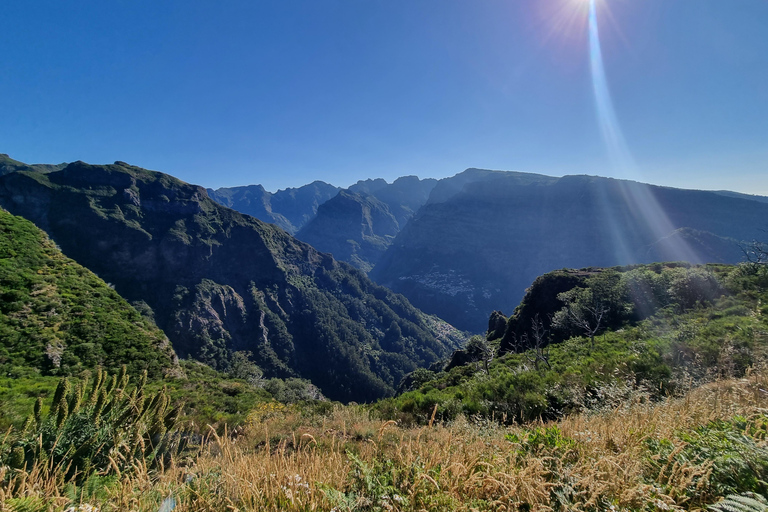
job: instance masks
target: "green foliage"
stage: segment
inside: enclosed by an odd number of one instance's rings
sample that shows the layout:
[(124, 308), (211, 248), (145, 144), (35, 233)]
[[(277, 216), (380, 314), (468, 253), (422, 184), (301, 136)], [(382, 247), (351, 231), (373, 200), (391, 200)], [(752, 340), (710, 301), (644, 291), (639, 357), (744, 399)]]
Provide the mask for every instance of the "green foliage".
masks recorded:
[(264, 383), (264, 389), (271, 394), (274, 399), (282, 403), (295, 403), (322, 399), (323, 397), (318, 388), (306, 379), (290, 378), (285, 380), (277, 379), (270, 379)]
[(407, 499), (401, 496), (395, 485), (398, 472), (391, 460), (374, 460), (373, 467), (351, 452), (347, 452), (347, 456), (352, 462), (350, 473), (351, 486), (349, 490), (343, 493), (330, 489), (323, 490), (326, 495), (336, 507), (341, 507), (341, 510), (355, 510), (379, 512), (407, 507)]
[(703, 268), (689, 268), (687, 269), (675, 269), (669, 284), (669, 294), (671, 302), (675, 303), (679, 310), (685, 311), (700, 305), (710, 303), (721, 295), (725, 291), (713, 273)]
[(228, 373), (232, 378), (244, 380), (252, 385), (256, 385), (260, 384), (263, 378), (263, 371), (256, 365), (252, 361), (253, 354), (248, 351), (239, 351), (233, 353), (230, 359)]
[(506, 434), (505, 438), (512, 443), (519, 446), (519, 452), (522, 454), (556, 456), (562, 459), (568, 458), (569, 453), (576, 447), (576, 441), (570, 438), (564, 436), (557, 425), (547, 427), (540, 427), (525, 432), (525, 436), (512, 433)]
[[(123, 296), (136, 303), (166, 331), (180, 357), (198, 359), (219, 371), (228, 372), (233, 362), (247, 372), (235, 352), (251, 351), (250, 361), (262, 371), (265, 378), (303, 378), (311, 380), (325, 395), (338, 400), (370, 401), (392, 394), (405, 373), (442, 359), (463, 342), (465, 337), (440, 320), (426, 316), (401, 297), (373, 283), (363, 273), (320, 253), (277, 228), (213, 203), (202, 189), (166, 175), (117, 162), (113, 165), (90, 165), (77, 161), (59, 172), (47, 174), (17, 172), (0, 177), (0, 203), (44, 227), (68, 255), (110, 281)], [(75, 335), (81, 350), (68, 349), (74, 343), (58, 344), (58, 330), (33, 345), (33, 356), (44, 362), (64, 350), (61, 373), (70, 374), (102, 364), (114, 371), (105, 346), (118, 341), (125, 350), (117, 362), (129, 361), (141, 371), (143, 362), (154, 364), (159, 358), (144, 359), (142, 346), (126, 343), (127, 336), (110, 331), (89, 335), (86, 328), (96, 323), (86, 316)], [(6, 335), (16, 337), (8, 359), (20, 360), (25, 347), (14, 325)], [(90, 314), (92, 301), (77, 301), (77, 314)], [(24, 303), (10, 294), (8, 303), (23, 309)], [(0, 350), (0, 366), (7, 356)], [(237, 373), (253, 381), (255, 376)]]
[[(250, 411), (256, 408), (258, 404), (271, 400), (272, 396), (265, 389), (253, 385), (244, 380), (232, 378), (199, 362), (191, 360), (182, 360), (181, 364), (185, 377), (166, 379), (164, 383), (173, 403), (183, 401), (184, 405), (181, 421), (191, 430), (207, 434), (207, 425), (211, 425), (221, 432), (226, 424), (231, 428), (244, 423)], [(152, 387), (158, 387), (156, 382)]]
[(731, 495), (727, 496), (721, 501), (713, 505), (709, 505), (707, 509), (717, 512), (768, 512), (768, 501), (762, 495), (750, 492), (737, 495)]
[(129, 390), (129, 377), (124, 366), (120, 373), (111, 375), (99, 370), (92, 381), (82, 380), (74, 384), (67, 379), (60, 380), (52, 399), (48, 413), (43, 414), (43, 402), (40, 398), (23, 429), (6, 440), (1, 453), (3, 463), (15, 469), (30, 469), (37, 466), (80, 483), (94, 472), (103, 475), (127, 471), (138, 459), (151, 466), (160, 463), (163, 457), (171, 452), (178, 441), (178, 435), (174, 430), (183, 406), (180, 402), (171, 407), (171, 400), (165, 389), (152, 393), (146, 389), (147, 373), (143, 374), (135, 386)]
[(158, 377), (173, 366), (173, 353), (163, 333), (145, 319), (102, 280), (61, 253), (45, 234), (29, 222), (0, 209), (0, 331), (0, 369), (6, 376), (23, 377), (29, 368), (45, 375), (74, 375), (83, 370), (101, 367), (117, 372), (122, 364), (128, 364), (129, 373), (137, 374), (146, 369), (152, 378)]
[[(485, 369), (473, 364), (406, 380), (409, 384), (400, 396), (377, 404), (376, 408), (382, 416), (427, 423), (436, 404), (438, 419), (450, 420), (458, 414), (481, 415), (508, 422), (556, 418), (573, 411), (600, 409), (619, 405), (628, 397), (638, 394), (655, 399), (717, 377), (740, 377), (750, 368), (768, 360), (768, 315), (763, 311), (768, 300), (768, 282), (757, 273), (744, 273), (742, 267), (724, 266), (693, 267), (680, 264), (655, 264), (609, 270), (603, 273), (591, 268), (576, 280), (571, 273), (559, 271), (550, 279), (541, 279), (529, 292), (528, 302), (524, 302), (507, 324), (507, 332), (518, 327), (517, 317), (535, 318), (531, 304), (553, 305), (541, 295), (540, 286), (561, 296), (564, 292), (551, 281), (563, 278), (573, 287), (569, 297), (575, 301), (592, 301), (595, 297), (608, 306), (600, 332), (594, 331), (594, 347), (582, 335), (562, 340), (562, 332), (556, 335), (543, 356), (534, 348), (518, 353), (508, 353), (495, 357)], [(531, 331), (523, 333), (522, 340), (535, 338)], [(541, 358), (546, 356), (546, 364), (538, 364)]]
[(649, 458), (649, 474), (660, 475), (659, 479), (663, 482), (670, 477), (672, 467), (688, 463), (702, 465), (706, 463), (711, 464), (709, 471), (705, 474), (692, 479), (687, 491), (689, 496), (700, 501), (708, 497), (714, 497), (745, 492), (768, 492), (768, 483), (765, 479), (768, 474), (768, 449), (764, 445), (768, 415), (749, 419), (741, 417), (736, 417), (729, 421), (715, 421), (689, 432), (681, 432), (675, 440), (648, 440)]

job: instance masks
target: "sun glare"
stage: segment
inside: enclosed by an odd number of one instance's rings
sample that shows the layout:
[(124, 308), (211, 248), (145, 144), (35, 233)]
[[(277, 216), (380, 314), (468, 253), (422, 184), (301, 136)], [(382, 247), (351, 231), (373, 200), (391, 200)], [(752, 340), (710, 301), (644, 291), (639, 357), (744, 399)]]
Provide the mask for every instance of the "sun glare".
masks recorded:
[(545, 41), (555, 40), (564, 41), (571, 41), (583, 38), (588, 26), (588, 14), (592, 0), (553, 0), (540, 3), (542, 22), (545, 27), (544, 36)]
[[(589, 55), (597, 120), (600, 127), (614, 176), (629, 179), (642, 180), (630, 149), (625, 139), (613, 101), (603, 61), (597, 12), (597, 0), (572, 0), (588, 7)], [(658, 240), (667, 237), (671, 244), (669, 255), (674, 259), (696, 262), (700, 261), (699, 257), (684, 239), (673, 239), (669, 236), (674, 230), (673, 224), (649, 188), (632, 186), (629, 182), (619, 182), (618, 188), (627, 207), (644, 222), (648, 229)], [(612, 220), (608, 201), (604, 201), (602, 205), (606, 210), (606, 217), (611, 225), (612, 236), (617, 257), (622, 260), (629, 261), (630, 255), (627, 251), (621, 224)]]

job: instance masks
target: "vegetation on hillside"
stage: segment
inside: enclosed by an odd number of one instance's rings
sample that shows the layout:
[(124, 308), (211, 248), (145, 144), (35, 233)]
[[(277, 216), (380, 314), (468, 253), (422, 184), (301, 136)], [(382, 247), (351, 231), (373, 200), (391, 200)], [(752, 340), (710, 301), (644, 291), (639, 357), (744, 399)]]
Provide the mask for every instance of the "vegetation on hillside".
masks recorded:
[(179, 356), (197, 359), (219, 371), (228, 372), (235, 353), (248, 353), (265, 377), (310, 379), (329, 398), (346, 401), (370, 401), (393, 394), (402, 377), (420, 366), (430, 365), (464, 342), (464, 336), (437, 319), (427, 317), (401, 297), (371, 282), (364, 274), (292, 238), (282, 230), (219, 205), (208, 198), (204, 189), (166, 175), (121, 163), (99, 166), (76, 162), (59, 171), (46, 174), (22, 171), (0, 177), (0, 202), (15, 213), (25, 216), (47, 231), (65, 253), (113, 284), (119, 293), (142, 308), (168, 336)]
[[(338, 406), (330, 410), (311, 412), (296, 406), (264, 405), (252, 413), (249, 425), (235, 436), (211, 434), (198, 451), (168, 459), (160, 469), (138, 455), (130, 468), (119, 473), (111, 469), (67, 481), (62, 467), (47, 472), (44, 461), (22, 470), (6, 466), (0, 469), (0, 501), (2, 510), (37, 511), (98, 508), (102, 512), (123, 510), (240, 511), (445, 511), (629, 511), (698, 510), (719, 502), (722, 510), (747, 498), (759, 504), (768, 491), (764, 476), (768, 470), (768, 402), (766, 376), (755, 374), (740, 380), (724, 380), (689, 391), (681, 397), (654, 402), (639, 392), (619, 407), (599, 414), (576, 414), (554, 422), (505, 427), (480, 418), (461, 415), (447, 423), (435, 421), (419, 427), (399, 426), (392, 421), (374, 420), (359, 406)], [(5, 458), (13, 455), (13, 432), (0, 445)]]
[(6, 154), (0, 154), (0, 175), (18, 171), (29, 171), (46, 173), (63, 169), (67, 165), (66, 163), (58, 164), (31, 164), (31, 165), (12, 159)]
[[(409, 379), (414, 390), (370, 406), (348, 406), (311, 400), (313, 391), (300, 382), (266, 380), (245, 354), (239, 354), (227, 377), (197, 362), (183, 362), (188, 379), (133, 386), (99, 372), (61, 383), (51, 401), (37, 403), (24, 426), (10, 428), (0, 444), (0, 501), (10, 510), (88, 510), (168, 510), (381, 511), (464, 510), (469, 511), (596, 510), (627, 511), (733, 509), (735, 503), (759, 509), (768, 493), (768, 382), (765, 375), (767, 273), (760, 265), (699, 267), (669, 264), (553, 273), (537, 281), (520, 307), (490, 341), (476, 336), (465, 350), (467, 358), (446, 372), (419, 370)], [(581, 308), (573, 315), (584, 314), (586, 306), (601, 312), (601, 326), (593, 327), (594, 343), (578, 323), (557, 320), (571, 316), (566, 308)], [(131, 422), (103, 421), (98, 396), (116, 400), (122, 413), (134, 410)], [(500, 354), (501, 340), (528, 314), (539, 321), (513, 338), (522, 340)], [(563, 278), (572, 285), (543, 303), (541, 290), (560, 290), (552, 284)], [(529, 308), (550, 304), (554, 313), (544, 322)], [(159, 438), (154, 431), (166, 417), (173, 420)], [(114, 462), (102, 454), (122, 453)], [(629, 286), (637, 281), (658, 286)]]
[[(173, 290), (171, 306), (157, 307), (158, 294), (132, 307), (98, 277), (66, 258), (46, 236), (27, 221), (0, 210), (0, 450), (0, 511), (170, 510), (495, 511), (541, 511), (765, 510), (768, 496), (768, 268), (764, 243), (746, 247), (749, 262), (739, 266), (672, 263), (557, 271), (538, 277), (509, 319), (497, 311), (491, 316), (487, 337), (477, 336), (446, 360), (417, 370), (457, 341), (455, 332), (353, 269), (288, 238), (283, 232), (214, 205), (194, 188), (165, 175), (119, 164), (95, 168), (82, 163), (51, 179), (38, 172), (21, 174), (44, 189), (63, 193), (39, 222), (56, 223), (50, 212), (85, 211), (98, 229), (73, 236), (67, 221), (57, 227), (72, 248), (94, 236), (125, 265), (105, 268), (116, 277), (144, 261), (145, 274), (167, 274), (169, 267), (153, 268), (147, 255), (159, 250), (168, 265), (184, 255), (188, 282), (142, 280), (134, 289), (156, 282)], [(176, 361), (161, 331), (148, 319), (169, 313), (162, 325), (188, 329), (199, 360)], [(222, 283), (217, 265), (238, 260), (246, 252), (272, 280)], [(399, 395), (366, 406), (328, 402), (321, 390), (367, 398), (389, 394), (400, 380)], [(238, 229), (260, 234), (255, 246), (236, 236)], [(238, 342), (248, 329), (256, 331), (256, 345)], [(159, 208), (172, 217), (152, 217), (153, 207), (171, 202), (175, 206)], [(237, 250), (223, 257), (218, 248), (233, 242)]]
[(178, 370), (174, 354), (166, 337), (158, 328), (146, 320), (113, 289), (90, 271), (63, 255), (49, 238), (30, 222), (0, 209), (0, 374), (3, 378), (42, 375), (74, 375), (83, 370), (99, 367), (115, 372), (125, 363), (131, 374), (138, 375), (145, 369), (152, 379)]
[(476, 337), (462, 356), (461, 364), (454, 364), (457, 357), (441, 371), (419, 370), (409, 377), (403, 394), (376, 404), (383, 416), (425, 423), (436, 409), (437, 419), (451, 420), (460, 414), (484, 416), (509, 423), (562, 418), (566, 414), (619, 404), (637, 390), (645, 390), (654, 399), (676, 393), (678, 389), (722, 377), (741, 377), (748, 369), (765, 363), (768, 352), (768, 271), (755, 265), (698, 267), (685, 264), (656, 264), (610, 269), (560, 270), (537, 279), (514, 314), (508, 320), (500, 338), (488, 340)]

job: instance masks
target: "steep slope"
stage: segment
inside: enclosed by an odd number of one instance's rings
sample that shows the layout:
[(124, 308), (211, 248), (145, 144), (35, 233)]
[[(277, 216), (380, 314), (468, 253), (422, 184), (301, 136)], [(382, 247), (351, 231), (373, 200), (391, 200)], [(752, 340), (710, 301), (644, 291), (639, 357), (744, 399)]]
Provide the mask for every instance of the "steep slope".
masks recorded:
[(298, 241), (276, 227), (224, 207), (209, 199), (203, 188), (187, 184), (167, 175), (134, 167), (121, 162), (103, 166), (75, 162), (57, 173), (15, 172), (0, 178), (0, 203), (14, 213), (27, 217), (49, 233), (66, 254), (98, 273), (129, 300), (144, 300), (153, 310), (158, 325), (167, 333), (179, 355), (196, 357), (219, 368), (226, 368), (231, 351), (249, 351), (268, 376), (300, 376), (311, 379), (327, 397), (342, 400), (368, 400), (391, 393), (404, 373), (442, 357), (461, 340), (436, 334), (447, 326), (412, 307), (405, 299), (369, 281), (362, 273)]
[(365, 272), (369, 271), (377, 262), (399, 231), (399, 224), (390, 211), (387, 205), (373, 196), (356, 194), (342, 190), (339, 194), (319, 207), (317, 216), (296, 234), (297, 238), (308, 243), (319, 250), (330, 253), (337, 259), (348, 262)]
[(213, 189), (207, 189), (210, 198), (222, 205), (232, 208), (240, 212), (257, 218), (265, 222), (273, 223), (279, 226), (289, 233), (294, 234), (313, 218), (317, 212), (318, 207), (337, 194), (340, 189), (334, 186), (321, 181), (316, 181), (298, 188), (289, 188), (272, 193), (267, 191), (260, 185)]
[(431, 192), (439, 181), (435, 179), (420, 179), (415, 176), (404, 176), (396, 179), (393, 183), (389, 184), (384, 179), (362, 180), (351, 186), (348, 190), (354, 193), (372, 196), (384, 203), (395, 218), (401, 229), (421, 206), (427, 202)]
[(685, 260), (694, 263), (739, 261), (740, 252), (734, 240), (750, 240), (759, 236), (768, 216), (768, 205), (757, 201), (725, 196), (719, 193), (658, 187), (632, 182), (585, 176), (550, 177), (485, 171), (483, 181), (469, 182), (455, 195), (436, 187), (430, 200), (400, 233), (371, 274), (376, 281), (404, 295), (419, 308), (435, 314), (461, 328), (478, 332), (484, 329), (489, 314), (498, 307), (510, 311), (521, 298), (526, 287), (536, 276), (554, 269), (566, 267), (608, 266), (664, 260)]
[(316, 217), (297, 233), (297, 237), (322, 251), (331, 253), (336, 258), (350, 263), (366, 272), (370, 271), (390, 245), (394, 237), (413, 215), (427, 200), (431, 191), (438, 182), (434, 179), (421, 180), (415, 176), (400, 177), (391, 184), (380, 178), (359, 181), (318, 208)]
[(71, 375), (101, 366), (115, 373), (124, 363), (134, 375), (146, 369), (151, 379), (178, 372), (176, 358), (165, 335), (155, 326), (149, 323), (113, 289), (91, 272), (62, 254), (45, 234), (30, 222), (0, 209), (0, 371), (5, 375), (20, 375), (31, 369), (47, 375)]

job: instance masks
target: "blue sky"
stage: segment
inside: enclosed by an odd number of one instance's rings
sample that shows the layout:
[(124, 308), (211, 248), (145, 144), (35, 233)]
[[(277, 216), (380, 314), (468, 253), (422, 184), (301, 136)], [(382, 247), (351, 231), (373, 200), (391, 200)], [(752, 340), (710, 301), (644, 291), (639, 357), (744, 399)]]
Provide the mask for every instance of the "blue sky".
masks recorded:
[(605, 73), (617, 120), (637, 168), (631, 177), (614, 167), (602, 136), (593, 94), (585, 0), (371, 0), (71, 1), (9, 0), (0, 4), (0, 151), (31, 164), (81, 160), (98, 164), (122, 160), (210, 187), (263, 183), (269, 191), (320, 179), (343, 187), (367, 177), (445, 177), (473, 167), (545, 173), (630, 177), (652, 183), (689, 188), (728, 189), (768, 195), (768, 2), (761, 0), (596, 0)]

